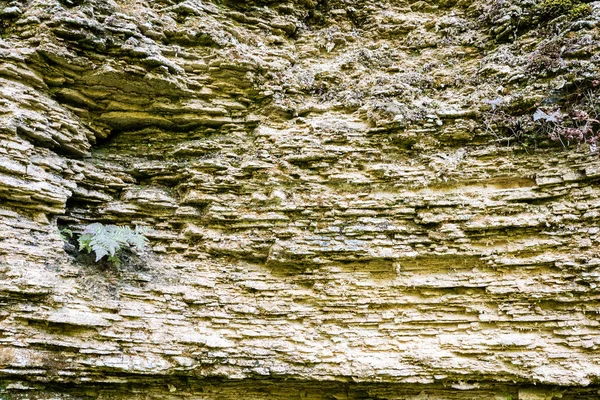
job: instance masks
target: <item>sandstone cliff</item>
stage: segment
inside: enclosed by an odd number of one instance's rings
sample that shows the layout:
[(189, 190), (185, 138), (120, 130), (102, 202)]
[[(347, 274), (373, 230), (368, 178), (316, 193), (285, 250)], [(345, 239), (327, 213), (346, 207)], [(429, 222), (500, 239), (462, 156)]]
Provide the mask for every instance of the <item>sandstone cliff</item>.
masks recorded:
[[(600, 2), (513, 0), (472, 1), (258, 0), (0, 0), (0, 399), (42, 398), (223, 399), (597, 399), (600, 395), (600, 163), (596, 146), (600, 108)], [(141, 256), (128, 255), (119, 268), (80, 254), (66, 233), (94, 223), (149, 227), (150, 246)]]

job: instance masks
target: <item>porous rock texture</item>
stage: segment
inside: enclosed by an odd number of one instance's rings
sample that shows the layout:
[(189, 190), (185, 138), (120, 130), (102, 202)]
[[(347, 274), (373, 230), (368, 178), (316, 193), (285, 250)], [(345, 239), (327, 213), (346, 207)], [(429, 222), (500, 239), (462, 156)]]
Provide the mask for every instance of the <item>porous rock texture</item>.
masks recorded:
[[(593, 137), (599, 129), (600, 2), (517, 0), (369, 0), (13, 0), (0, 0), (0, 397), (4, 399), (288, 399), (596, 399), (600, 397), (600, 163)], [(97, 223), (148, 227), (149, 246), (143, 254), (124, 253), (120, 267), (78, 252), (74, 245), (85, 224)], [(563, 126), (574, 128), (587, 126), (583, 140), (564, 135)], [(537, 109), (547, 114), (533, 120)]]

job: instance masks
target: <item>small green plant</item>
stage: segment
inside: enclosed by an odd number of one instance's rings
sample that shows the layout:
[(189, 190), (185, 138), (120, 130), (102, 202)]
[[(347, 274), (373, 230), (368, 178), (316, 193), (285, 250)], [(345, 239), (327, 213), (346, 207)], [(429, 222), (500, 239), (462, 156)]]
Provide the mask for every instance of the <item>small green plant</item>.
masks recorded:
[(96, 257), (96, 262), (100, 261), (106, 255), (109, 262), (117, 266), (120, 266), (119, 252), (126, 247), (133, 247), (139, 251), (143, 251), (148, 240), (143, 234), (146, 233), (146, 229), (137, 227), (133, 230), (127, 226), (104, 225), (100, 223), (93, 223), (85, 227), (83, 232), (78, 239), (80, 251), (84, 250), (89, 253), (94, 252)]
[(59, 233), (64, 242), (69, 242), (73, 237), (73, 231), (68, 228), (61, 228), (60, 230), (59, 228)]
[(543, 0), (539, 6), (539, 12), (541, 16), (550, 20), (562, 15), (567, 15), (571, 19), (583, 18), (591, 13), (592, 9), (589, 4), (582, 3), (578, 0)]

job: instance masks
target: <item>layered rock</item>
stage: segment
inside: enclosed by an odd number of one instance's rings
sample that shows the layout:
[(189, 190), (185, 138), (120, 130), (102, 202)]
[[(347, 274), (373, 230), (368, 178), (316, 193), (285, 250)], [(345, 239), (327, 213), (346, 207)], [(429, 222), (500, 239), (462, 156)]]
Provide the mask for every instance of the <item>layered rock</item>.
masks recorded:
[[(600, 162), (592, 138), (597, 134), (599, 2), (559, 16), (549, 3), (364, 2), (360, 0), (315, 2), (95, 1), (46, 1), (2, 2), (0, 148), (0, 305), (0, 392), (17, 398), (192, 397), (201, 391), (209, 398), (286, 398), (291, 391), (307, 398), (485, 398), (508, 399), (597, 398), (600, 366), (599, 294)], [(140, 258), (125, 260), (119, 268), (78, 255), (69, 243), (68, 230), (78, 233), (91, 222), (149, 227), (150, 247)], [(567, 144), (564, 127), (583, 131), (583, 123), (591, 127), (585, 138)], [(559, 121), (550, 120), (560, 106), (564, 112)], [(545, 119), (533, 121), (535, 111), (545, 111)]]

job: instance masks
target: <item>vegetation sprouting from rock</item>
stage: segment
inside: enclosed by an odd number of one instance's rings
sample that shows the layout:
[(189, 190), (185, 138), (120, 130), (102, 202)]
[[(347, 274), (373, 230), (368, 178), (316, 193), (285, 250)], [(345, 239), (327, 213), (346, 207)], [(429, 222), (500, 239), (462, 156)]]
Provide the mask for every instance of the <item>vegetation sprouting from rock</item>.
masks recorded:
[(104, 225), (100, 223), (93, 223), (85, 227), (83, 232), (78, 239), (80, 251), (84, 250), (89, 253), (94, 252), (96, 257), (95, 262), (100, 261), (103, 257), (107, 256), (108, 261), (116, 265), (120, 264), (119, 255), (120, 250), (126, 247), (133, 248), (139, 251), (143, 251), (147, 242), (147, 238), (142, 234), (146, 232), (145, 228), (136, 227), (134, 230), (126, 226)]

